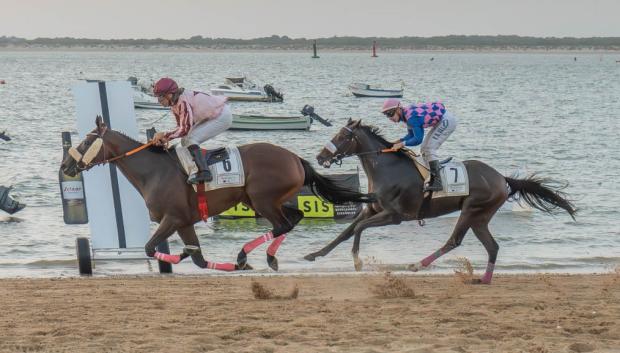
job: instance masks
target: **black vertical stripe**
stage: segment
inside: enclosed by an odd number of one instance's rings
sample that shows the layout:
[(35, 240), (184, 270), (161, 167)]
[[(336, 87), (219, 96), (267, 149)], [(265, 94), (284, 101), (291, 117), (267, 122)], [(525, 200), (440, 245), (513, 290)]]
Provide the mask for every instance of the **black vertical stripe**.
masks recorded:
[[(120, 198), (117, 170), (115, 164), (110, 164), (110, 174), (114, 207), (117, 226), (117, 230), (119, 243), (119, 248), (126, 248), (126, 239), (122, 209)], [(98, 82), (103, 119), (108, 128), (112, 129), (109, 112), (105, 82)]]

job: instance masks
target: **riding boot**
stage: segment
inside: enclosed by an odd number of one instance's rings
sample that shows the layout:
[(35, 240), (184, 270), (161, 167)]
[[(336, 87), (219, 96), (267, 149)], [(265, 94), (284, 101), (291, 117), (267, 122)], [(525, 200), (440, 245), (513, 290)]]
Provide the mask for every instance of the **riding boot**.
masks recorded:
[(439, 191), (443, 190), (440, 174), (440, 168), (439, 161), (434, 160), (429, 162), (430, 172), (431, 173), (430, 180), (427, 186), (425, 187), (424, 192), (431, 191)]
[(0, 185), (0, 209), (10, 214), (13, 214), (21, 210), (27, 206), (12, 199), (9, 194), (11, 187), (8, 188)]
[(193, 184), (198, 184), (204, 182), (208, 182), (212, 181), (212, 176), (208, 166), (206, 158), (203, 157), (199, 146), (194, 144), (189, 146), (188, 148), (198, 168), (198, 172), (191, 175), (188, 179), (188, 183)]

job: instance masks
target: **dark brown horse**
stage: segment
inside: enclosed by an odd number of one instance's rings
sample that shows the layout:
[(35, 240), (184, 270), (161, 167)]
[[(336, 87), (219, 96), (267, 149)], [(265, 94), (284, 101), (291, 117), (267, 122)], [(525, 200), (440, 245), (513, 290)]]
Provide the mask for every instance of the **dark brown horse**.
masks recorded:
[(402, 221), (419, 220), (424, 217), (430, 218), (460, 210), (461, 214), (450, 238), (444, 246), (418, 263), (409, 266), (410, 270), (417, 271), (428, 266), (439, 257), (460, 245), (467, 231), (471, 228), (489, 254), (487, 269), (485, 275), (474, 283), (490, 284), (499, 247), (488, 228), (489, 222), (499, 208), (510, 197), (517, 194), (528, 204), (547, 213), (551, 213), (558, 208), (566, 210), (573, 218), (576, 211), (574, 207), (552, 180), (533, 176), (523, 179), (516, 179), (505, 177), (489, 166), (479, 161), (471, 160), (464, 162), (469, 176), (469, 196), (443, 197), (424, 202), (426, 196), (423, 192), (424, 179), (410, 158), (404, 152), (380, 153), (393, 145), (379, 135), (377, 128), (365, 126), (359, 121), (349, 120), (348, 124), (339, 131), (317, 157), (318, 163), (326, 167), (348, 156), (358, 156), (368, 177), (369, 191), (377, 196), (377, 202), (368, 205), (358, 217), (334, 240), (324, 248), (305, 257), (308, 261), (314, 261), (316, 257), (325, 256), (340, 243), (355, 235), (352, 252), (356, 269), (361, 269), (363, 263), (358, 257), (361, 233), (367, 228), (401, 223)]
[[(206, 261), (200, 252), (199, 243), (193, 225), (201, 220), (197, 203), (197, 196), (192, 187), (186, 183), (187, 176), (181, 171), (174, 149), (165, 153), (162, 149), (153, 147), (124, 157), (126, 153), (140, 148), (142, 144), (118, 132), (107, 128), (101, 118), (97, 116), (96, 127), (80, 144), (62, 163), (61, 168), (66, 174), (71, 175), (109, 161), (115, 164), (144, 198), (152, 221), (158, 222), (159, 226), (145, 246), (147, 256), (171, 263), (177, 263), (189, 255), (198, 267), (223, 270), (248, 269), (246, 262), (247, 254), (260, 244), (274, 239), (267, 251), (267, 260), (270, 267), (277, 271), (276, 251), (285, 237), (303, 217), (303, 213), (296, 209), (284, 206), (284, 202), (290, 199), (305, 185), (309, 185), (319, 195), (332, 203), (357, 202), (368, 202), (372, 200), (370, 196), (343, 187), (316, 172), (309, 163), (288, 150), (266, 143), (249, 144), (239, 147), (245, 173), (245, 186), (213, 190), (206, 193), (210, 215), (216, 215), (241, 202), (252, 208), (272, 224), (273, 229), (245, 245), (238, 255), (237, 264)], [(155, 251), (157, 246), (177, 231), (188, 250), (179, 255), (161, 254)]]

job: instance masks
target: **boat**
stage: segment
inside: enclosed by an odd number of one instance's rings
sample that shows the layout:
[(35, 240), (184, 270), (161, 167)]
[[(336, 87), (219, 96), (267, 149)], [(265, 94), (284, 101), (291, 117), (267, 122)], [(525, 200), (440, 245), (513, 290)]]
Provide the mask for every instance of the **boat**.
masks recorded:
[(238, 130), (309, 130), (311, 125), (315, 120), (326, 126), (332, 126), (331, 120), (323, 118), (317, 114), (312, 106), (306, 104), (301, 110), (301, 115), (264, 115), (251, 113), (241, 114), (233, 114), (233, 119), (231, 129)]
[(232, 126), (229, 129), (236, 130), (309, 130), (313, 120), (310, 116), (282, 115), (284, 116), (270, 115), (265, 115), (253, 114), (233, 114)]
[(262, 88), (245, 77), (230, 77), (225, 79), (224, 83), (219, 85), (216, 87), (211, 89), (211, 94), (228, 97), (229, 101), (248, 101), (271, 102), (283, 102), (283, 94), (277, 91), (270, 85), (266, 85)]
[(155, 97), (147, 94), (138, 89), (134, 88), (133, 93), (134, 107), (138, 109), (143, 109), (164, 110), (168, 110), (171, 108), (162, 106)]
[(348, 86), (355, 97), (369, 97), (392, 98), (399, 98), (403, 96), (403, 90), (402, 88), (398, 90), (392, 89), (386, 89), (374, 88), (367, 84), (359, 83), (355, 83)]

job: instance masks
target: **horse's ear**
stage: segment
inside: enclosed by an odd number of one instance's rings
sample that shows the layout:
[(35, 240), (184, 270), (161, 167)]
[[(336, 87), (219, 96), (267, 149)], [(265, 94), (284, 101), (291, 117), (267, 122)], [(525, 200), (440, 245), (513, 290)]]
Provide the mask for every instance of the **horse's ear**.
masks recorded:
[(355, 127), (359, 127), (361, 125), (361, 121), (363, 120), (360, 119), (358, 120), (357, 120), (353, 126)]
[(349, 118), (347, 124), (347, 126), (351, 124), (353, 121), (353, 119), (351, 118)]
[(106, 124), (104, 123), (103, 118), (99, 115), (97, 115), (96, 119), (96, 123), (98, 135), (102, 136), (105, 132), (107, 128)]

